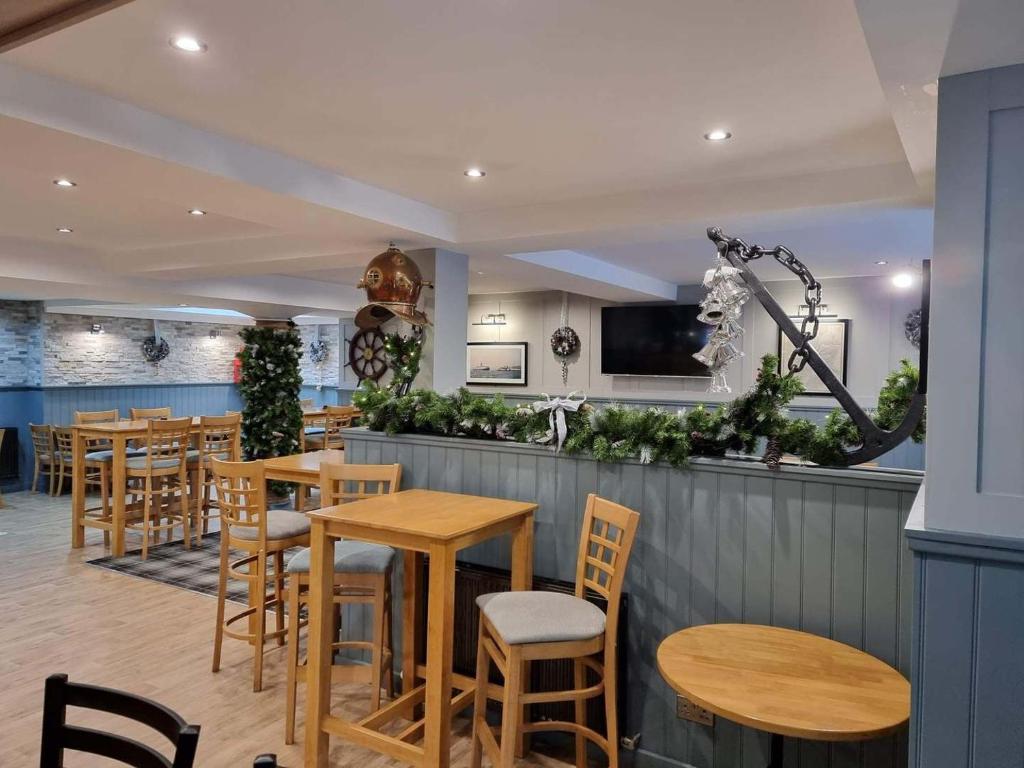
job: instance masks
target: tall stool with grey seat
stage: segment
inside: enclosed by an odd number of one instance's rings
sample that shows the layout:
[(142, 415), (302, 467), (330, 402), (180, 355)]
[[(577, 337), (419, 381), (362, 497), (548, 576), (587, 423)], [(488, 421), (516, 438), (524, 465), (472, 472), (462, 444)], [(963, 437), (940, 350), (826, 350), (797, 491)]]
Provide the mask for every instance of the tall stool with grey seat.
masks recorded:
[[(371, 665), (336, 665), (332, 667), (332, 682), (368, 682), (371, 686), (370, 705), (373, 712), (380, 708), (382, 684), (389, 698), (393, 696), (391, 606), (391, 570), (396, 552), (392, 547), (358, 541), (338, 540), (334, 546), (334, 604), (339, 607), (349, 604), (370, 604), (373, 612), (372, 641), (341, 640), (333, 644), (333, 650), (352, 649), (370, 650)], [(379, 465), (322, 463), (320, 474), (321, 504), (331, 506), (377, 495), (398, 492), (401, 478), (401, 464)], [(308, 603), (310, 560), (310, 550), (305, 549), (292, 557), (287, 564), (289, 625), (288, 642), (286, 720), (285, 742), (294, 744), (296, 695), (298, 680), (305, 680), (306, 664), (299, 659), (299, 622), (295, 620), (302, 605)]]
[[(592, 494), (588, 497), (578, 557), (575, 596), (533, 590), (486, 594), (476, 598), (480, 613), (472, 739), (471, 768), (480, 768), (483, 752), (498, 768), (512, 768), (523, 734), (538, 731), (567, 731), (575, 733), (576, 768), (586, 768), (586, 741), (591, 741), (607, 754), (611, 768), (619, 766), (616, 697), (618, 611), (623, 582), (639, 519), (637, 512)], [(531, 660), (572, 659), (574, 666), (574, 689), (566, 691), (525, 693), (526, 669)], [(490, 666), (493, 661), (504, 677), (500, 743), (485, 719)], [(523, 708), (529, 704), (574, 701), (575, 721), (523, 722)], [(607, 735), (600, 734), (586, 725), (586, 700), (604, 695)], [(583, 597), (589, 589), (608, 600), (608, 615)], [(595, 674), (596, 682), (588, 682), (588, 669)]]
[(202, 535), (208, 532), (210, 520), (219, 516), (219, 506), (212, 491), (214, 482), (210, 469), (210, 461), (213, 457), (223, 461), (239, 462), (239, 442), (241, 427), (241, 415), (237, 413), (223, 416), (201, 416), (196, 454), (189, 459), (189, 468), (194, 478), (192, 494), (195, 500), (195, 511), (193, 525), (197, 543), (201, 541)]

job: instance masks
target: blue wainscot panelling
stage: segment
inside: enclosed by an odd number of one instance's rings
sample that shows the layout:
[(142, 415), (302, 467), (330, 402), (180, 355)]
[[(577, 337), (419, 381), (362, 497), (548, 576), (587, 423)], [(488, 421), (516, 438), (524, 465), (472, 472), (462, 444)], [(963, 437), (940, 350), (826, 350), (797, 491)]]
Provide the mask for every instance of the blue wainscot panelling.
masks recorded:
[(3, 481), (3, 490), (8, 491), (20, 490), (28, 487), (32, 477), (33, 455), (29, 423), (44, 423), (43, 400), (41, 390), (36, 387), (9, 387), (0, 389), (0, 427), (17, 428), (19, 441), (18, 451), (20, 476), (18, 480)]
[[(675, 695), (657, 672), (655, 656), (660, 639), (679, 628), (714, 622), (760, 623), (804, 630), (859, 647), (909, 675), (911, 654), (912, 574), (911, 553), (902, 531), (923, 475), (912, 471), (785, 466), (773, 471), (758, 461), (696, 459), (685, 469), (631, 462), (604, 465), (586, 457), (559, 455), (540, 446), (415, 435), (389, 436), (359, 428), (345, 431), (346, 462), (403, 464), (403, 488), (425, 488), (537, 502), (534, 573), (573, 581), (583, 508), (587, 494), (594, 492), (640, 511), (641, 520), (625, 583), (629, 598), (626, 661), (628, 680), (625, 736), (641, 735), (634, 767), (761, 768), (768, 763), (768, 736), (718, 717), (712, 729), (676, 718)], [(790, 739), (786, 747), (785, 768), (894, 768), (907, 765), (907, 731), (865, 744), (828, 744)], [(498, 540), (464, 550), (459, 558), (473, 563), (508, 568), (509, 542)]]
[(169, 406), (175, 415), (222, 415), (228, 410), (241, 410), (242, 404), (236, 385), (229, 383), (200, 383), (192, 384), (44, 387), (42, 391), (43, 399), (43, 417), (46, 423), (57, 425), (73, 424), (75, 411), (93, 411), (117, 409), (121, 417), (127, 417), (132, 407), (148, 408)]
[(300, 392), (301, 399), (312, 399), (317, 407), (329, 405), (346, 405), (350, 404), (353, 390), (330, 386), (324, 386), (320, 387), (311, 385), (303, 385)]

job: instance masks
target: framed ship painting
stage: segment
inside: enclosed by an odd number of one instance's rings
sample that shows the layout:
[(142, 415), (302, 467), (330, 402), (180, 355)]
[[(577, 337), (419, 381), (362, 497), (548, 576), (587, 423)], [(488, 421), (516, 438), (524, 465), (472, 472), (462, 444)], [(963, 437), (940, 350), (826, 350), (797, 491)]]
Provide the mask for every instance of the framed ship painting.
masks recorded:
[(527, 386), (527, 342), (468, 342), (467, 346), (466, 369), (466, 384), (484, 385)]
[[(818, 332), (811, 344), (843, 384), (847, 385), (847, 370), (849, 327), (850, 321), (846, 319), (821, 319)], [(827, 396), (831, 394), (810, 366), (806, 365), (796, 376), (805, 386), (805, 395)], [(785, 371), (788, 360), (794, 349), (792, 342), (780, 329), (778, 333), (778, 350), (780, 373)], [(803, 318), (792, 318), (798, 327)]]

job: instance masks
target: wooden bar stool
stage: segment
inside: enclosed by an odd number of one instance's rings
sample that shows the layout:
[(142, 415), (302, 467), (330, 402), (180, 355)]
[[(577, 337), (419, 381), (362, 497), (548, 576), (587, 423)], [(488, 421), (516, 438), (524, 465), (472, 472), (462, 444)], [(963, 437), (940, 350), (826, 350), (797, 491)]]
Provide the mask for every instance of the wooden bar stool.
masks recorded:
[[(586, 740), (591, 740), (606, 753), (611, 768), (619, 766), (616, 696), (618, 608), (625, 574), (639, 519), (637, 512), (590, 494), (587, 502), (577, 564), (575, 597), (554, 592), (516, 591), (483, 595), (477, 598), (480, 614), (472, 739), (471, 768), (480, 768), (483, 751), (498, 768), (512, 768), (522, 734), (540, 731), (569, 731), (576, 734), (576, 768), (586, 768)], [(542, 659), (572, 659), (574, 664), (574, 689), (567, 691), (524, 693), (524, 668), (529, 661)], [(485, 717), (490, 666), (492, 661), (504, 676), (502, 719), (499, 744)], [(575, 722), (555, 721), (523, 723), (524, 705), (572, 700), (575, 704)], [(586, 700), (604, 694), (607, 734), (606, 738), (586, 726)], [(608, 599), (608, 615), (583, 598), (588, 589)], [(597, 682), (587, 685), (587, 668), (596, 673)]]
[[(158, 537), (160, 531), (167, 531), (168, 542), (174, 527), (182, 525), (184, 546), (191, 548), (190, 509), (188, 498), (187, 464), (189, 456), (188, 443), (192, 418), (186, 417), (179, 419), (152, 419), (148, 421), (144, 448), (146, 454), (129, 457), (125, 462), (127, 489), (132, 496), (142, 498), (142, 515), (124, 523), (126, 529), (142, 532), (142, 560), (147, 559), (151, 535)], [(157, 497), (162, 500), (155, 504)]]
[[(258, 693), (262, 688), (262, 665), (264, 646), (268, 639), (277, 639), (279, 645), (283, 644), (286, 630), (284, 624), (284, 551), (292, 547), (310, 545), (310, 521), (304, 514), (287, 510), (266, 510), (266, 481), (262, 462), (226, 462), (211, 456), (209, 460), (220, 509), (220, 568), (218, 590), (217, 617), (212, 672), (219, 672), (223, 636), (250, 642), (254, 647), (253, 690)], [(227, 581), (229, 577), (246, 581), (249, 586), (249, 607), (225, 620)], [(273, 609), (276, 615), (276, 630), (266, 632), (266, 611)], [(229, 558), (231, 548), (243, 551), (246, 555), (232, 563)], [(234, 630), (231, 625), (244, 619), (248, 620), (248, 631)], [(268, 558), (274, 561), (274, 572), (268, 573)], [(268, 581), (274, 590), (268, 595)]]
[(70, 483), (72, 476), (72, 462), (74, 437), (71, 429), (64, 427), (53, 427), (53, 434), (54, 450), (53, 457), (56, 462), (56, 484), (55, 495), (62, 495), (66, 478)]
[(198, 544), (201, 540), (202, 535), (208, 532), (210, 519), (220, 517), (220, 508), (212, 492), (214, 481), (210, 468), (210, 459), (215, 458), (225, 461), (237, 462), (241, 458), (238, 454), (238, 439), (240, 431), (241, 415), (236, 413), (223, 416), (201, 416), (198, 443), (198, 454), (189, 460), (190, 470), (195, 473), (196, 480), (192, 493), (195, 498), (195, 513), (193, 526)]
[(47, 474), (49, 481), (48, 492), (51, 496), (55, 495), (55, 487), (57, 467), (57, 462), (54, 450), (54, 441), (52, 427), (48, 425), (39, 425), (29, 424), (34, 453), (34, 470), (31, 491), (36, 494), (40, 474)]
[(305, 434), (304, 448), (308, 451), (326, 449), (344, 449), (344, 440), (342, 436), (342, 430), (351, 427), (354, 416), (355, 408), (351, 406), (325, 406), (324, 430), (323, 434)]
[[(98, 521), (111, 525), (112, 517), (110, 502), (113, 450), (109, 440), (101, 439), (88, 439), (86, 443), (85, 466), (86, 472), (85, 479), (86, 487), (96, 487), (100, 494), (101, 502), (99, 507), (87, 507), (84, 511), (85, 515), (93, 518)], [(115, 409), (103, 411), (75, 411), (74, 420), (75, 425), (115, 422), (119, 421), (119, 411)], [(105, 528), (104, 533), (104, 543), (108, 546), (110, 534)], [(134, 451), (129, 455), (138, 455)]]
[[(349, 604), (369, 604), (373, 606), (373, 637), (371, 641), (341, 640), (332, 644), (332, 653), (342, 649), (370, 650), (371, 662), (369, 668), (347, 665), (332, 667), (332, 682), (368, 681), (371, 687), (371, 711), (380, 709), (382, 683), (389, 698), (393, 697), (392, 648), (391, 572), (396, 550), (389, 546), (356, 541), (338, 540), (334, 546), (334, 604), (339, 607)], [(351, 465), (322, 463), (320, 473), (321, 505), (327, 507), (378, 495), (395, 493), (400, 489), (401, 464), (377, 465)], [(310, 551), (306, 548), (288, 561), (288, 609), (289, 621), (285, 743), (294, 744), (296, 691), (298, 682), (306, 679), (306, 663), (299, 660), (299, 629), (306, 623), (297, 621), (301, 605), (308, 604), (310, 571)]]

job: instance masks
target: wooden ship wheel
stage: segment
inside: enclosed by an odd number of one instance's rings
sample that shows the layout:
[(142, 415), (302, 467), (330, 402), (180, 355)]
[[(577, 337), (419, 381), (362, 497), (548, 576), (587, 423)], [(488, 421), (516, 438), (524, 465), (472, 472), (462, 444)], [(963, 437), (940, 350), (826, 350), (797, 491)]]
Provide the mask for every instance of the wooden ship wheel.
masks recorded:
[(349, 365), (360, 380), (368, 379), (372, 381), (378, 381), (388, 369), (384, 351), (384, 335), (378, 328), (368, 328), (358, 331), (349, 343)]

